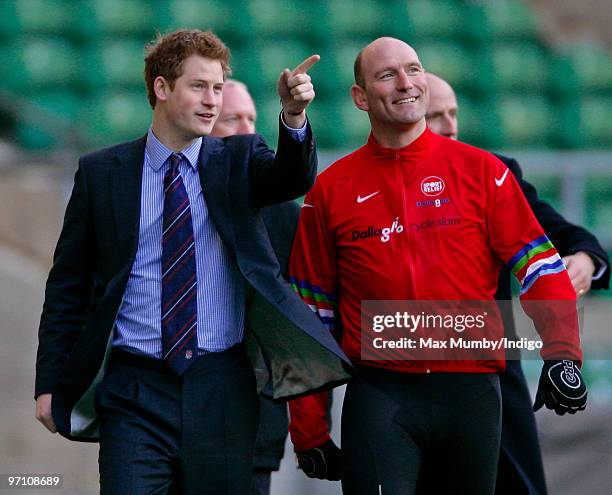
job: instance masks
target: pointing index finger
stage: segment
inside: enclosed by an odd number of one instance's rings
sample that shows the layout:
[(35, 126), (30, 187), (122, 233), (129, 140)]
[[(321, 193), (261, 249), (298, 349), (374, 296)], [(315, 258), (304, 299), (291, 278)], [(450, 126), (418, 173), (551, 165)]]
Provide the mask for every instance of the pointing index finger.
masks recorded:
[(320, 60), (320, 56), (316, 54), (308, 57), (302, 62), (293, 70), (291, 74), (292, 76), (298, 74), (304, 73), (308, 71), (312, 66)]

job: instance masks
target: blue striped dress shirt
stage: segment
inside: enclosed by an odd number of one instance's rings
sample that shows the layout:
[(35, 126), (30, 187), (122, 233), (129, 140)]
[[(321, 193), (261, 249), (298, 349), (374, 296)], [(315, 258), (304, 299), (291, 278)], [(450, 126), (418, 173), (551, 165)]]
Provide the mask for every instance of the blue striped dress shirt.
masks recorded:
[[(162, 221), (164, 200), (163, 181), (172, 151), (160, 142), (150, 128), (147, 137), (142, 175), (141, 208), (138, 247), (121, 306), (116, 319), (112, 346), (128, 351), (157, 358), (162, 356), (161, 331), (161, 285)], [(197, 328), (198, 348), (200, 352), (216, 352), (224, 350), (242, 341), (244, 330), (245, 306), (244, 281), (235, 262), (229, 255), (209, 215), (198, 174), (199, 156), (202, 143), (201, 138), (181, 151), (186, 159), (182, 161), (179, 168), (190, 200), (195, 241), (196, 271), (198, 283), (197, 294)]]

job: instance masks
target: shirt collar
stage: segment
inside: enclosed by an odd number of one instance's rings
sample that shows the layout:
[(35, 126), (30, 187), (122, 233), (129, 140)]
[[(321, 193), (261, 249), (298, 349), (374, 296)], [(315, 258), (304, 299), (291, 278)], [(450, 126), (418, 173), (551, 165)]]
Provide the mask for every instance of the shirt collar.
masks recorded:
[[(148, 129), (145, 151), (147, 155), (149, 164), (155, 171), (159, 170), (174, 152), (166, 146), (156, 137), (151, 128)], [(184, 156), (191, 167), (197, 172), (199, 161), (199, 156), (202, 145), (202, 139), (201, 137), (197, 139), (190, 145), (179, 152)]]

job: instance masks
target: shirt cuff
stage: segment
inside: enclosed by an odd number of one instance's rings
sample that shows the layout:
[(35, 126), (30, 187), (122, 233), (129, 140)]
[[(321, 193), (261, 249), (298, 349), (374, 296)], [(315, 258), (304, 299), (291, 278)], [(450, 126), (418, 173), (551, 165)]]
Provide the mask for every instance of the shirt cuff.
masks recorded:
[(282, 110), (280, 116), (281, 121), (287, 130), (290, 136), (296, 141), (300, 143), (304, 142), (306, 140), (308, 133), (308, 127), (307, 129), (308, 121), (307, 116), (304, 124), (301, 128), (297, 129), (291, 127), (286, 124), (284, 120)]
[(587, 253), (591, 258), (596, 266), (595, 272), (592, 277), (592, 280), (597, 280), (601, 278), (604, 274), (608, 268), (607, 263), (603, 259), (596, 255), (592, 253)]

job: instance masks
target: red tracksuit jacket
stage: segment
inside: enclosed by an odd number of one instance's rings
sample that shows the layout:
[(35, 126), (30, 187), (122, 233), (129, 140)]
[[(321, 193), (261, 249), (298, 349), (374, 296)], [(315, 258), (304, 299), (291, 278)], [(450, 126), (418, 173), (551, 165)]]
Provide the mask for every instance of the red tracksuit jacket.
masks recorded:
[[(400, 372), (460, 371), (465, 372), (496, 372), (504, 369), (503, 358), (497, 361), (362, 361), (361, 356), (361, 300), (493, 300), (502, 263), (507, 264), (521, 284), (520, 298), (527, 313), (532, 317), (543, 342), (542, 358), (563, 356), (570, 359), (581, 360), (577, 319), (574, 304), (569, 320), (557, 318), (550, 311), (545, 318), (530, 313), (525, 301), (563, 300), (575, 301), (575, 292), (560, 257), (540, 227), (513, 176), (504, 164), (491, 154), (477, 148), (439, 136), (426, 129), (416, 141), (401, 149), (382, 148), (371, 135), (366, 145), (335, 163), (319, 175), (314, 186), (305, 199), (290, 261), (290, 279), (295, 289), (332, 332), (342, 329), (338, 337), (347, 356), (358, 364), (383, 367)], [(291, 420), (290, 431), (296, 451), (315, 447), (329, 438), (324, 406), (326, 396), (314, 395), (290, 402)]]

